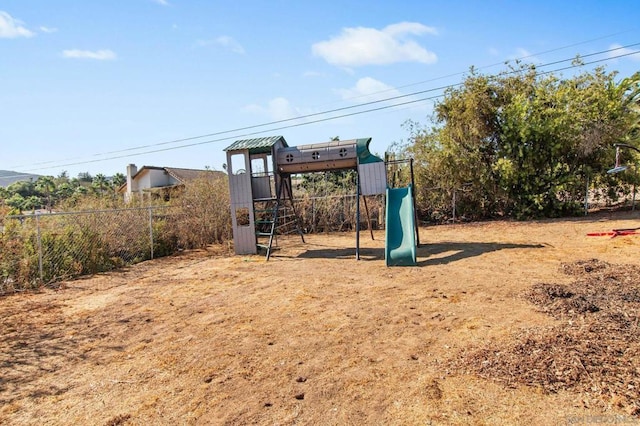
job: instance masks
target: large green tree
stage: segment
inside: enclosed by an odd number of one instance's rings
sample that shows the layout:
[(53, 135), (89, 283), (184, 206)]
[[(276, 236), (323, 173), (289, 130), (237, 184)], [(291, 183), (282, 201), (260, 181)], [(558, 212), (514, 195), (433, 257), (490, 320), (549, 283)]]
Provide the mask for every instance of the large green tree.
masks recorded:
[(612, 178), (604, 172), (613, 164), (613, 144), (633, 137), (634, 124), (638, 123), (638, 76), (615, 83), (616, 73), (605, 73), (602, 68), (567, 78), (541, 73), (533, 66), (517, 65), (495, 76), (479, 75), (472, 69), (462, 85), (448, 89), (443, 100), (434, 108), (434, 128), (424, 129), (410, 123), (411, 142), (408, 148), (415, 159), (420, 187), (419, 200), (430, 207), (428, 213), (437, 216), (437, 210), (446, 210), (455, 191), (458, 212), (474, 218), (509, 214), (518, 217), (554, 216), (575, 211), (585, 194), (588, 179), (604, 185), (613, 184)]

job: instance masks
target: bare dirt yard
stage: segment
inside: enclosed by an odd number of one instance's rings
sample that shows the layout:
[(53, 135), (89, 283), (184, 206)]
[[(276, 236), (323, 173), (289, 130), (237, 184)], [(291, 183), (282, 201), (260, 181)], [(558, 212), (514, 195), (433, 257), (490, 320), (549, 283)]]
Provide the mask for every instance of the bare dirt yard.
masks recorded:
[(383, 424), (616, 424), (640, 422), (640, 235), (591, 237), (585, 234), (640, 226), (640, 215), (628, 212), (539, 222), (493, 222), (421, 228), (417, 267), (385, 268), (383, 231), (361, 233), (361, 261), (354, 260), (355, 234), (307, 235), (305, 245), (296, 237), (279, 238), (280, 248), (268, 263), (261, 256), (230, 256), (227, 247), (191, 252), (143, 263), (121, 271), (62, 283), (59, 289), (0, 297), (0, 424), (172, 425), (177, 424), (319, 424), (342, 425)]

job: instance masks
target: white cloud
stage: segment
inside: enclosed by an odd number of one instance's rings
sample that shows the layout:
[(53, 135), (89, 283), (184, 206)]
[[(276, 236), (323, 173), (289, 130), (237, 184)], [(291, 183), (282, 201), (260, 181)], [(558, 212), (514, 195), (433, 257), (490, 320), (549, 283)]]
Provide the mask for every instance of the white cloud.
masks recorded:
[(608, 54), (609, 58), (616, 58), (622, 55), (627, 55), (626, 57), (635, 61), (640, 61), (640, 50), (631, 49), (622, 47), (622, 45), (618, 44), (612, 44), (609, 48), (610, 50)]
[(4, 11), (0, 11), (0, 38), (10, 38), (27, 37), (31, 37), (36, 34), (23, 26), (23, 22), (19, 20), (15, 19), (10, 15)]
[(314, 55), (321, 57), (331, 64), (346, 67), (369, 65), (382, 65), (400, 62), (417, 62), (429, 64), (437, 61), (436, 54), (427, 50), (409, 37), (427, 34), (437, 34), (436, 29), (417, 23), (403, 22), (390, 25), (380, 30), (373, 28), (360, 27), (343, 29), (340, 35), (334, 37), (327, 41), (322, 41), (312, 45), (312, 51)]
[(117, 58), (117, 55), (113, 51), (109, 50), (100, 50), (94, 51), (84, 50), (73, 49), (69, 50), (64, 50), (62, 54), (66, 58), (83, 59), (106, 60), (113, 60)]
[(57, 28), (53, 28), (44, 26), (40, 26), (39, 29), (41, 32), (46, 33), (54, 33), (58, 31), (58, 29)]
[(297, 108), (293, 107), (287, 99), (282, 97), (278, 97), (269, 101), (266, 106), (256, 105), (258, 104), (252, 104), (244, 108), (248, 111), (268, 116), (271, 120), (284, 120), (297, 117), (303, 115)]
[(213, 45), (222, 47), (225, 49), (238, 54), (245, 54), (245, 51), (242, 45), (233, 38), (229, 36), (224, 35), (212, 40), (197, 40), (197, 46), (204, 47)]
[(167, 6), (169, 5), (168, 1), (164, 0), (151, 0), (155, 3), (163, 6)]
[(354, 87), (347, 89), (337, 89), (336, 92), (341, 96), (343, 100), (350, 100), (357, 103), (373, 101), (384, 99), (401, 95), (401, 92), (394, 88), (380, 81), (370, 77), (364, 77), (357, 81)]

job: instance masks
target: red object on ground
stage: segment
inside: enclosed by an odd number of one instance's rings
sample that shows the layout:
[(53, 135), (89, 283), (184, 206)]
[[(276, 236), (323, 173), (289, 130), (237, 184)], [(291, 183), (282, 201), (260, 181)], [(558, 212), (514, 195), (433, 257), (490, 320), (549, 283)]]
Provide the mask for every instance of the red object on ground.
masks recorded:
[(587, 236), (611, 236), (611, 238), (614, 238), (618, 236), (623, 236), (639, 234), (636, 232), (639, 228), (633, 228), (631, 229), (615, 229), (611, 231), (605, 232), (588, 233)]

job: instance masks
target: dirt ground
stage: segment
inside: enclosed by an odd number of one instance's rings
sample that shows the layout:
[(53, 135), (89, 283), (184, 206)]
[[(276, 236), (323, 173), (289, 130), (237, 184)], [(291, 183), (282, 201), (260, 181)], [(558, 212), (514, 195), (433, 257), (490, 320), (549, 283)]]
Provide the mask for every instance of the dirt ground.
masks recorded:
[[(417, 267), (384, 267), (384, 231), (377, 231), (372, 241), (367, 230), (361, 233), (361, 261), (354, 259), (355, 234), (308, 235), (303, 245), (298, 237), (279, 238), (280, 248), (268, 263), (260, 256), (228, 256), (227, 247), (191, 252), (143, 263), (121, 271), (63, 283), (59, 289), (0, 297), (0, 424), (38, 424), (153, 425), (160, 424), (319, 424), (342, 425), (383, 424), (630, 424), (640, 420), (629, 404), (616, 404), (616, 395), (586, 391), (602, 385), (550, 388), (492, 376), (459, 363), (478, 348), (492, 358), (516, 346), (521, 336), (577, 319), (551, 315), (531, 301), (532, 291), (568, 288), (575, 278), (563, 272), (563, 265), (594, 259), (614, 265), (640, 265), (640, 235), (588, 237), (587, 233), (640, 226), (640, 214), (630, 212), (535, 222), (494, 222), (421, 228)], [(629, 333), (640, 334), (637, 317)], [(640, 393), (631, 383), (627, 394)], [(638, 357), (627, 361), (638, 366)]]

